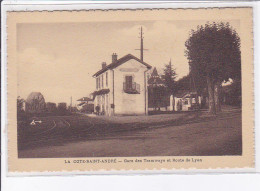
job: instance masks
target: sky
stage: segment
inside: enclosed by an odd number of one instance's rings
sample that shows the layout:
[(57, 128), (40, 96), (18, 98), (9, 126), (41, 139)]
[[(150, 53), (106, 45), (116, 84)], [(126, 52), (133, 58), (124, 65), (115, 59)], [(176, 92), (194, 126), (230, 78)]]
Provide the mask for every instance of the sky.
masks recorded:
[[(207, 22), (206, 20), (194, 21), (175, 21), (148, 21), (110, 22), (61, 23), (50, 24), (42, 23), (34, 23), (18, 24), (17, 29), (18, 91), (18, 95), (25, 99), (32, 92), (42, 92), (46, 102), (65, 102), (69, 103), (71, 95), (74, 106), (76, 100), (84, 96), (87, 96), (95, 90), (95, 81), (92, 75), (100, 69), (102, 61), (111, 64), (111, 55), (116, 52), (120, 58), (127, 54), (132, 54), (140, 58), (140, 52), (134, 49), (140, 48), (140, 41), (139, 34), (141, 25), (143, 27), (144, 37), (144, 48), (148, 49), (144, 54), (144, 61), (152, 66), (157, 68), (161, 74), (165, 65), (171, 60), (173, 66), (176, 70), (178, 79), (188, 74), (189, 70), (188, 62), (184, 54), (185, 48), (185, 42), (189, 37), (190, 29), (196, 29), (198, 25), (203, 25)], [(239, 33), (239, 21), (228, 21), (235, 30)]]

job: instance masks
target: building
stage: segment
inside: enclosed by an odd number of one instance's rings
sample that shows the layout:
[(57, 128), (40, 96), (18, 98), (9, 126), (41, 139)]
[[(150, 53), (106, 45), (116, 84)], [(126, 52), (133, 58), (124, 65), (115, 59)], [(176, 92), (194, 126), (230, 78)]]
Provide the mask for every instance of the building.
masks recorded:
[(77, 104), (76, 106), (79, 111), (84, 112), (90, 113), (94, 112), (94, 102), (93, 98), (85, 97), (83, 97), (77, 100)]
[(95, 110), (98, 113), (110, 116), (113, 115), (144, 115), (148, 114), (148, 101), (147, 78), (147, 71), (151, 69), (151, 66), (134, 56), (130, 54), (126, 55), (119, 59), (117, 59), (117, 54), (114, 53), (112, 56), (112, 63), (108, 65), (104, 62), (102, 64), (102, 68), (92, 76), (96, 79), (96, 91), (93, 93), (95, 98), (94, 100)]
[(198, 96), (197, 92), (193, 91), (179, 91), (178, 93), (173, 96), (171, 96), (171, 104), (173, 108), (174, 111), (187, 111), (199, 109), (201, 106), (201, 96)]

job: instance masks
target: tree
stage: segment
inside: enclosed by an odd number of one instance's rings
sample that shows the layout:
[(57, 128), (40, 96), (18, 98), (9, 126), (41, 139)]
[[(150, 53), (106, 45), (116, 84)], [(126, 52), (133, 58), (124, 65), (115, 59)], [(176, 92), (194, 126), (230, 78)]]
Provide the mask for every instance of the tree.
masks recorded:
[(57, 109), (59, 113), (59, 114), (64, 115), (66, 114), (67, 110), (67, 103), (63, 102), (59, 103), (58, 102), (58, 106)]
[(25, 106), (26, 112), (33, 113), (40, 113), (44, 112), (46, 107), (44, 106), (46, 106), (44, 96), (39, 92), (31, 92), (27, 98), (25, 104), (26, 102)]
[(164, 70), (164, 75), (163, 73), (162, 78), (164, 82), (166, 87), (167, 87), (168, 91), (169, 94), (173, 94), (175, 90), (175, 80), (177, 76), (175, 69), (172, 66), (171, 62), (170, 60), (169, 64), (166, 64)]
[(167, 107), (167, 103), (165, 103), (165, 98), (167, 95), (166, 87), (165, 87), (161, 85), (151, 85), (149, 86), (148, 87), (148, 101), (149, 107), (153, 107), (155, 111), (156, 110), (160, 110), (161, 107)]
[(17, 113), (20, 113), (24, 111), (23, 105), (25, 101), (26, 100), (22, 99), (19, 95), (17, 98)]
[(156, 67), (155, 67), (152, 72), (150, 77), (148, 80), (148, 103), (149, 107), (153, 107), (155, 111), (156, 109), (160, 110), (161, 107), (167, 107), (167, 103), (165, 103), (165, 100), (168, 93), (166, 88), (164, 82), (158, 73)]
[(240, 39), (236, 31), (227, 23), (218, 23), (213, 22), (212, 24), (207, 23), (205, 26), (198, 26), (196, 31), (192, 30), (188, 39), (185, 44), (186, 47), (185, 54), (189, 61), (190, 69), (191, 73), (195, 76), (201, 79), (205, 79), (207, 85), (209, 100), (209, 111), (214, 114), (221, 110), (220, 93), (221, 89), (221, 85), (224, 81), (228, 81), (229, 78), (234, 79), (241, 79), (241, 60), (240, 43)]

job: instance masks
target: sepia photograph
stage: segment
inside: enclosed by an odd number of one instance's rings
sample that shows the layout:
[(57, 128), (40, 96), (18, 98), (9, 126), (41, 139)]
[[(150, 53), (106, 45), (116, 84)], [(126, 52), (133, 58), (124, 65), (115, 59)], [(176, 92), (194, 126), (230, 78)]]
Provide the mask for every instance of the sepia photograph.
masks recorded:
[(18, 79), (17, 118), (18, 138), (18, 158), (73, 157), (155, 156), (224, 155), (242, 155), (241, 112), (241, 64), (239, 26), (239, 21), (228, 21), (214, 22), (204, 21), (156, 21), (108, 22), (42, 24), (21, 24), (17, 25)]
[(254, 166), (253, 81), (253, 65), (252, 8), (240, 8), (121, 10), (104, 10), (13, 12), (7, 13), (8, 35), (8, 110), (9, 114), (8, 135), (8, 151), (10, 158), (10, 169), (15, 171), (78, 170), (86, 171), (107, 170), (183, 169), (193, 168), (200, 169), (231, 168), (246, 167), (250, 168)]

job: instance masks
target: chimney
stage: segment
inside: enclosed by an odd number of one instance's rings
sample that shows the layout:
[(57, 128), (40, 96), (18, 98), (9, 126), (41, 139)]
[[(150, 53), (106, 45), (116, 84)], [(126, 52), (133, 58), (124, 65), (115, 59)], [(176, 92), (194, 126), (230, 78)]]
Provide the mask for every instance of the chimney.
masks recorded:
[(118, 54), (114, 53), (112, 55), (112, 63), (116, 62), (117, 60), (117, 55)]
[(106, 62), (102, 62), (102, 68), (103, 70), (106, 66)]

